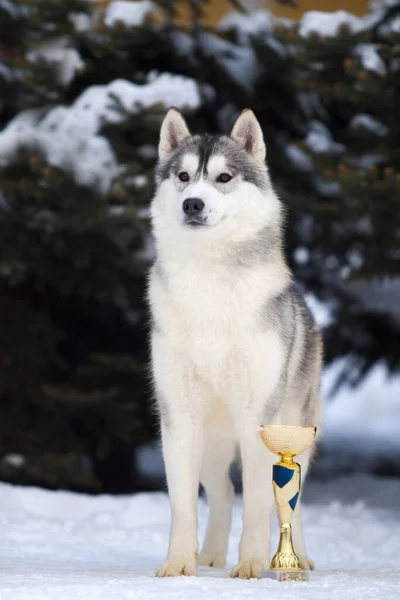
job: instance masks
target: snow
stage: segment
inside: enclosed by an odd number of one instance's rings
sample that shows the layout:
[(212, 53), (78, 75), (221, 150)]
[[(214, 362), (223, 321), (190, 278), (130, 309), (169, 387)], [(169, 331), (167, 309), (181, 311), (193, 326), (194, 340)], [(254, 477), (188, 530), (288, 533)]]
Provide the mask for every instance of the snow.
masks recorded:
[(376, 45), (372, 44), (358, 44), (354, 50), (355, 55), (360, 59), (362, 67), (367, 70), (375, 73), (381, 76), (386, 76), (386, 68), (385, 64), (383, 60), (380, 56), (377, 50)]
[(389, 7), (397, 6), (397, 0), (370, 0), (370, 8), (373, 12), (366, 14), (364, 18), (368, 23), (371, 28), (379, 24), (379, 33), (385, 35), (389, 35), (392, 33), (400, 33), (400, 15), (395, 15), (387, 21), (382, 22)]
[(60, 106), (50, 110), (43, 118), (41, 110), (25, 111), (16, 116), (0, 134), (0, 161), (7, 162), (16, 156), (21, 147), (43, 153), (49, 162), (73, 173), (78, 183), (96, 187), (101, 191), (106, 191), (120, 171), (119, 167), (108, 140), (99, 134), (102, 125), (107, 122), (119, 123), (125, 118), (116, 108), (117, 100), (123, 109), (132, 114), (139, 112), (142, 107), (150, 107), (162, 103), (167, 107), (173, 105), (179, 108), (195, 109), (200, 103), (197, 85), (194, 80), (176, 75), (151, 73), (147, 84), (139, 85), (120, 79), (115, 80), (108, 84), (88, 87), (70, 107)]
[(81, 12), (71, 13), (68, 15), (68, 19), (73, 25), (76, 32), (82, 33), (88, 31), (91, 27), (93, 18), (92, 15)]
[(341, 144), (333, 141), (330, 131), (325, 124), (319, 121), (312, 121), (309, 128), (305, 141), (306, 144), (309, 149), (318, 154), (338, 154), (344, 151), (345, 147)]
[(6, 66), (4, 63), (0, 62), (0, 77), (4, 79), (2, 80), (11, 80), (13, 76), (13, 72), (10, 67)]
[(5, 12), (8, 12), (11, 17), (16, 18), (21, 15), (20, 14), (20, 8), (14, 4), (11, 0), (0, 0), (0, 9)]
[(18, 468), (23, 466), (24, 465), (26, 461), (25, 457), (19, 454), (13, 453), (6, 455), (2, 457), (1, 462), (8, 465)]
[[(355, 389), (350, 382), (342, 385), (332, 400), (327, 405), (322, 446), (325, 456), (320, 467), (331, 470), (342, 470), (371, 471), (385, 463), (400, 467), (400, 438), (399, 434), (400, 412), (400, 376), (390, 376), (385, 365), (381, 363), (377, 363)], [(344, 365), (342, 359), (332, 364), (324, 373), (323, 382), (323, 390), (326, 398), (327, 397)]]
[[(400, 323), (400, 306), (399, 302), (400, 292), (400, 276), (391, 276), (382, 276), (366, 280), (353, 280), (348, 282), (346, 286), (346, 291), (351, 295), (355, 297), (362, 306), (364, 310), (384, 314), (389, 314), (392, 319)], [(363, 230), (369, 232), (371, 225), (369, 221), (363, 221), (358, 225), (358, 230), (362, 232)]]
[(354, 129), (364, 129), (380, 137), (383, 137), (387, 135), (390, 129), (384, 124), (368, 114), (361, 113), (353, 117), (350, 122), (350, 127)]
[(299, 23), (299, 36), (306, 38), (315, 33), (322, 37), (334, 38), (339, 32), (340, 28), (346, 25), (351, 33), (359, 33), (365, 26), (362, 19), (344, 10), (339, 10), (334, 12), (309, 11), (304, 14)]
[(105, 12), (104, 19), (105, 26), (111, 27), (120, 22), (129, 27), (138, 26), (142, 25), (145, 21), (146, 17), (155, 10), (155, 4), (149, 0), (137, 1), (133, 2), (124, 0), (117, 0), (109, 4)]
[[(2, 190), (0, 190), (0, 207), (1, 209), (8, 208), (9, 206)], [(4, 273), (4, 267), (3, 265), (2, 273)]]
[(305, 152), (301, 148), (297, 147), (294, 143), (290, 143), (285, 146), (285, 152), (288, 157), (292, 162), (300, 171), (307, 172), (311, 172), (313, 169), (313, 161), (311, 157)]
[(397, 16), (391, 20), (387, 26), (388, 31), (394, 33), (400, 33), (400, 16)]
[(173, 41), (174, 47), (177, 52), (183, 56), (185, 56), (187, 60), (192, 61), (192, 55), (194, 50), (195, 44), (194, 39), (188, 34), (182, 31), (172, 31), (171, 34), (171, 40)]
[(272, 31), (274, 20), (272, 16), (269, 12), (262, 10), (256, 10), (247, 14), (243, 14), (238, 12), (230, 12), (220, 19), (216, 28), (223, 32), (233, 30), (237, 32), (239, 43), (244, 44), (248, 42), (251, 36), (269, 33)]
[[(305, 300), (314, 317), (315, 321), (320, 328), (324, 328), (330, 325), (332, 321), (332, 313), (330, 309), (327, 304), (322, 302), (312, 293), (306, 292), (304, 295)], [(309, 256), (309, 252), (306, 248), (302, 248), (303, 260), (305, 256)], [(301, 250), (300, 248), (297, 250)]]
[(141, 188), (145, 187), (148, 183), (148, 177), (145, 175), (137, 175), (130, 178), (129, 183), (132, 183), (133, 186), (140, 189)]
[[(203, 600), (257, 598), (267, 597), (271, 600), (319, 600), (326, 597), (341, 600), (378, 599), (393, 600), (398, 599), (398, 557), (400, 550), (400, 522), (398, 518), (398, 502), (399, 484), (398, 480), (380, 479), (360, 475), (321, 483), (308, 482), (305, 487), (304, 523), (309, 555), (314, 559), (317, 569), (306, 583), (280, 583), (267, 579), (246, 581), (228, 579), (229, 568), (235, 564), (241, 529), (241, 499), (235, 499), (227, 569), (200, 568), (198, 578), (155, 579), (154, 572), (166, 555), (170, 520), (168, 499), (165, 493), (140, 494), (120, 497), (101, 496), (93, 497), (65, 492), (56, 492), (0, 484), (0, 524), (2, 535), (0, 546), (0, 600), (69, 600), (73, 597), (88, 600), (134, 600), (155, 598)], [(199, 500), (199, 538), (204, 536), (207, 512), (205, 501)], [(274, 521), (272, 548), (277, 546), (277, 527)]]
[(76, 72), (82, 70), (85, 64), (77, 50), (73, 48), (68, 47), (68, 38), (62, 37), (46, 43), (27, 53), (26, 59), (35, 62), (39, 59), (43, 59), (47, 62), (57, 65), (57, 73), (60, 85), (67, 86), (73, 79)]
[(297, 247), (293, 253), (293, 256), (294, 260), (297, 264), (304, 265), (308, 263), (310, 259), (310, 252), (308, 248), (299, 246), (300, 247)]
[(210, 33), (202, 32), (198, 34), (197, 40), (206, 56), (211, 56), (229, 75), (237, 84), (252, 91), (258, 74), (259, 68), (256, 58), (252, 49), (247, 46), (240, 46), (231, 43)]

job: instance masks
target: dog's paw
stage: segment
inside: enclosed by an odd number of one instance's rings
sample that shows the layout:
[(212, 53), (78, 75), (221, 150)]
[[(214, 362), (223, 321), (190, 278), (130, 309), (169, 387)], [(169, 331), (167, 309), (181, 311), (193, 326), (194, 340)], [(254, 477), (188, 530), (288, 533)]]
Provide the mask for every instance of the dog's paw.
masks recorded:
[(312, 570), (312, 572), (315, 568), (314, 563), (309, 557), (305, 556), (299, 556), (300, 567), (304, 570)]
[(209, 566), (219, 568), (224, 568), (226, 561), (225, 554), (216, 552), (202, 552), (199, 557), (199, 565), (204, 566)]
[(156, 572), (156, 576), (161, 578), (164, 577), (192, 576), (196, 576), (197, 574), (196, 560), (194, 555), (193, 559), (181, 558), (183, 559), (167, 559), (160, 567)]
[(261, 572), (264, 566), (262, 563), (255, 560), (251, 561), (241, 561), (235, 566), (231, 572), (231, 577), (235, 578), (246, 579), (250, 579), (254, 578), (261, 579)]

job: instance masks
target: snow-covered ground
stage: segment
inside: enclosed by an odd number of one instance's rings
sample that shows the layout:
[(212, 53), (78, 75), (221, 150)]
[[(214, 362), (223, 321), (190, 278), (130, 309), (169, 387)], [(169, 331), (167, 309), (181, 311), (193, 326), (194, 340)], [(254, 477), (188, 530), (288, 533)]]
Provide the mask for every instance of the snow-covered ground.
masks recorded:
[[(400, 522), (398, 512), (400, 481), (393, 479), (374, 479), (365, 475), (358, 475), (350, 478), (330, 481), (324, 484), (309, 483), (305, 490), (305, 528), (310, 556), (315, 560), (317, 570), (306, 583), (279, 583), (268, 579), (245, 581), (228, 579), (228, 569), (200, 568), (199, 578), (156, 579), (153, 573), (166, 554), (169, 525), (169, 509), (166, 494), (158, 493), (121, 497), (100, 496), (96, 497), (0, 484), (0, 600), (98, 600), (181, 599), (200, 600), (258, 598), (273, 600), (332, 600), (396, 600), (399, 596)], [(241, 500), (236, 498), (228, 561), (229, 568), (235, 563), (241, 527)], [(204, 500), (199, 501), (200, 539), (204, 533), (207, 510)], [(273, 547), (276, 547), (277, 529), (274, 523)]]
[[(338, 392), (331, 401), (326, 400), (326, 414), (323, 439), (321, 445), (324, 456), (319, 468), (333, 470), (347, 470), (352, 467), (355, 471), (369, 471), (377, 469), (383, 464), (389, 464), (400, 473), (400, 436), (399, 432), (400, 416), (400, 378), (399, 374), (390, 376), (387, 367), (381, 363), (377, 363), (357, 387), (353, 388), (347, 384), (340, 388)], [(341, 366), (341, 360), (326, 370), (323, 377), (323, 388), (326, 399)]]

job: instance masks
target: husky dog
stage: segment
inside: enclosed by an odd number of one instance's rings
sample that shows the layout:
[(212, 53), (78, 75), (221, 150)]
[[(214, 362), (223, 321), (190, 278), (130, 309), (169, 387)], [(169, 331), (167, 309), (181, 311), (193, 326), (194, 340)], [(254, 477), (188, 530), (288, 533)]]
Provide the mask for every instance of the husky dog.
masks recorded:
[[(156, 574), (160, 576), (196, 575), (197, 564), (221, 567), (225, 564), (230, 526), (233, 491), (228, 470), (239, 446), (243, 481), (243, 529), (239, 549), (239, 561), (232, 571), (232, 577), (249, 578), (260, 577), (261, 569), (269, 567), (270, 513), (274, 503), (271, 481), (272, 465), (276, 459), (263, 445), (258, 433), (260, 424), (317, 425), (320, 418), (321, 339), (311, 315), (295, 286), (282, 249), (282, 206), (272, 187), (265, 161), (266, 150), (261, 129), (252, 111), (246, 110), (237, 118), (230, 136), (191, 135), (180, 111), (170, 108), (161, 127), (156, 177), (157, 189), (151, 206), (152, 225), (156, 243), (157, 259), (151, 270), (148, 292), (152, 318), (152, 374), (161, 423), (162, 441), (172, 515), (168, 557)], [(204, 485), (210, 509), (209, 523), (202, 552), (198, 556), (197, 507), (199, 481)], [(300, 506), (293, 514), (293, 542), (303, 568), (311, 568), (303, 540)], [(298, 458), (305, 475), (311, 454), (310, 450)]]

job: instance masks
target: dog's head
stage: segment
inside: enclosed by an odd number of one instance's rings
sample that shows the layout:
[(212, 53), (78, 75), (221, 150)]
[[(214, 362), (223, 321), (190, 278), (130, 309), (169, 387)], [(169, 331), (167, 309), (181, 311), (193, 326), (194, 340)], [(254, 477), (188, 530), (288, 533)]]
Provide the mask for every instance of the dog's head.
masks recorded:
[(272, 189), (265, 161), (266, 150), (262, 132), (254, 113), (250, 110), (243, 111), (235, 122), (230, 136), (191, 135), (183, 117), (177, 109), (171, 107), (162, 123), (159, 146), (159, 159), (156, 169), (157, 190), (152, 205), (153, 228), (157, 237), (167, 232), (174, 237), (178, 231), (185, 236), (190, 235), (192, 240), (206, 240), (239, 234), (244, 237), (270, 225), (274, 229), (280, 225), (280, 204)]

